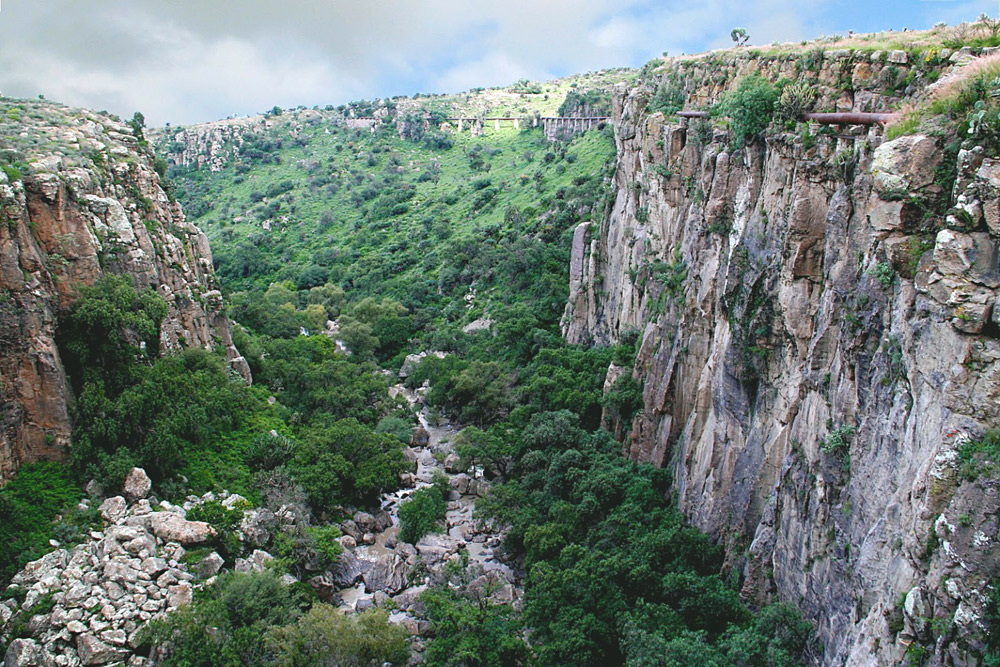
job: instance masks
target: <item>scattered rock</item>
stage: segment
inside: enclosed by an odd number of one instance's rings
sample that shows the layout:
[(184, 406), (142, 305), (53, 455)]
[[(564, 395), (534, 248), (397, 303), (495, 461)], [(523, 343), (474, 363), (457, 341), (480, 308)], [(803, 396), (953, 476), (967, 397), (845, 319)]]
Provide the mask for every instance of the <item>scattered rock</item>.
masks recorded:
[(4, 667), (34, 667), (39, 664), (40, 654), (39, 648), (36, 642), (32, 639), (26, 639), (21, 638), (11, 641), (5, 654)]
[(124, 652), (114, 647), (107, 644), (93, 636), (88, 634), (82, 634), (77, 637), (76, 644), (78, 654), (83, 665), (101, 665), (106, 664), (123, 656)]
[(199, 577), (206, 579), (215, 575), (220, 571), (224, 563), (224, 559), (216, 552), (213, 551), (199, 562), (196, 566), (196, 571)]
[(134, 502), (147, 496), (151, 490), (152, 484), (150, 479), (142, 468), (135, 467), (130, 471), (125, 480), (123, 490), (126, 497), (129, 501)]

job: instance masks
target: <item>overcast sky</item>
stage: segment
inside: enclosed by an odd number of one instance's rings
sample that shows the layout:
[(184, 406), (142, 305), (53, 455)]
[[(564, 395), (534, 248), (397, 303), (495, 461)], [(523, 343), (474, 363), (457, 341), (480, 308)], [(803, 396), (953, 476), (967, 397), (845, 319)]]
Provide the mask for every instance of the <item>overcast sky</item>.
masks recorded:
[(429, 92), (456, 92), (478, 86), (506, 85), (522, 78), (541, 80), (602, 68), (640, 65), (662, 53), (694, 53), (731, 44), (728, 32), (737, 25), (748, 29), (752, 44), (805, 39), (827, 34), (908, 28), (926, 28), (943, 19), (951, 24), (973, 19), (984, 11), (997, 16), (999, 0), (665, 0), (404, 0), (273, 0), (73, 0), (0, 0), (0, 91), (7, 96), (46, 98), (130, 116), (136, 109), (145, 113), (149, 125), (192, 123), (257, 112), (278, 106), (341, 104), (350, 100)]

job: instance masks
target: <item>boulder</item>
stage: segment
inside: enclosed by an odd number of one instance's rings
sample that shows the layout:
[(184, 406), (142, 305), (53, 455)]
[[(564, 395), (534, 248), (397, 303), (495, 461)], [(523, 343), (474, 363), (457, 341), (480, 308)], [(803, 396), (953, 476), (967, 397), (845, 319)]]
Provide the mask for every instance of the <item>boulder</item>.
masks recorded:
[(248, 506), (250, 503), (246, 498), (238, 494), (230, 494), (220, 503), (229, 510), (237, 509)]
[[(277, 518), (274, 513), (267, 509), (245, 510), (240, 529), (244, 537), (244, 541), (253, 546), (263, 546), (270, 540), (271, 534), (278, 524)], [(234, 497), (241, 496), (230, 496), (227, 501)]]
[(36, 642), (31, 639), (23, 639), (19, 638), (11, 641), (5, 654), (4, 663), (4, 667), (33, 667), (40, 664), (40, 651)]
[(393, 525), (393, 521), (391, 516), (388, 512), (381, 510), (374, 515), (374, 524), (373, 526), (374, 532), (379, 533), (387, 529)]
[(47, 554), (39, 559), (27, 563), (23, 569), (11, 579), (11, 583), (21, 585), (28, 583), (33, 583), (45, 578), (51, 572), (60, 570), (66, 566), (69, 553), (64, 549), (60, 549)]
[(453, 476), (450, 480), (450, 486), (461, 495), (465, 495), (469, 493), (470, 484), (472, 480), (469, 475), (462, 473)]
[(254, 550), (248, 559), (254, 571), (262, 572), (270, 562), (274, 560), (274, 557), (269, 553), (260, 549)]
[(129, 501), (134, 502), (145, 497), (150, 493), (152, 485), (150, 478), (142, 468), (134, 467), (128, 474), (125, 480), (123, 489), (125, 496)]
[(872, 173), (874, 177), (875, 189), (880, 193), (911, 192), (933, 184), (935, 175), (935, 169), (941, 161), (941, 153), (938, 149), (935, 140), (927, 136), (918, 134), (904, 136), (882, 144), (876, 149), (872, 164)]
[(341, 525), (341, 529), (343, 533), (352, 537), (360, 541), (363, 536), (363, 532), (353, 520), (346, 520)]
[(181, 583), (168, 587), (166, 599), (168, 608), (174, 608), (189, 604), (191, 603), (193, 591), (191, 584), (182, 581)]
[(100, 513), (105, 520), (113, 523), (118, 521), (125, 516), (127, 505), (125, 498), (118, 496), (114, 496), (103, 501), (99, 508)]
[(352, 551), (344, 551), (340, 556), (337, 561), (329, 570), (328, 575), (332, 583), (340, 588), (345, 588), (353, 586), (362, 579), (363, 571), (364, 570), (362, 561), (356, 557)]
[(363, 574), (363, 578), (366, 588), (369, 592), (382, 591), (392, 595), (402, 590), (407, 586), (408, 578), (412, 568), (404, 559), (395, 554), (385, 554), (380, 556), (371, 570)]
[(197, 574), (202, 578), (206, 579), (217, 574), (224, 564), (224, 560), (218, 553), (213, 551), (199, 562), (195, 567)]
[(392, 598), (398, 610), (413, 612), (420, 615), (426, 614), (426, 607), (421, 600), (422, 593), (428, 589), (427, 585), (419, 585), (404, 590)]
[(166, 561), (162, 558), (156, 557), (150, 557), (143, 560), (141, 564), (141, 569), (152, 578), (156, 577), (161, 573), (167, 570), (168, 566)]
[(83, 665), (101, 665), (109, 663), (122, 657), (123, 652), (91, 635), (86, 634), (82, 634), (77, 637), (76, 644), (78, 654)]
[(363, 533), (368, 532), (376, 532), (374, 528), (375, 522), (374, 516), (366, 512), (357, 512), (353, 518), (354, 522)]
[(216, 536), (216, 531), (209, 523), (198, 521), (189, 521), (176, 514), (168, 512), (157, 512), (150, 515), (149, 520), (150, 528), (154, 535), (165, 541), (174, 541), (184, 545), (196, 544), (205, 542)]
[(455, 454), (448, 454), (445, 458), (443, 464), (446, 472), (453, 474), (463, 472), (461, 465), (461, 458)]

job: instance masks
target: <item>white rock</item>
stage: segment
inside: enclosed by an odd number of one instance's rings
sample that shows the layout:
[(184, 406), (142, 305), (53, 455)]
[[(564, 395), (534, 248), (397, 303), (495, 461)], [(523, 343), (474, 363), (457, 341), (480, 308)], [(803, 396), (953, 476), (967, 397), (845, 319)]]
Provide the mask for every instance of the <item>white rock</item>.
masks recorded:
[(123, 488), (126, 498), (134, 502), (139, 499), (144, 498), (150, 493), (152, 484), (146, 472), (141, 468), (135, 467), (130, 471), (125, 480)]
[(207, 541), (215, 536), (216, 532), (212, 526), (205, 522), (186, 520), (175, 514), (168, 512), (157, 512), (150, 516), (149, 521), (152, 532), (159, 538), (168, 541), (175, 541), (184, 545), (201, 543)]
[(120, 496), (114, 496), (103, 501), (99, 509), (101, 514), (104, 519), (110, 522), (116, 522), (123, 518), (126, 512), (127, 506), (126, 500)]

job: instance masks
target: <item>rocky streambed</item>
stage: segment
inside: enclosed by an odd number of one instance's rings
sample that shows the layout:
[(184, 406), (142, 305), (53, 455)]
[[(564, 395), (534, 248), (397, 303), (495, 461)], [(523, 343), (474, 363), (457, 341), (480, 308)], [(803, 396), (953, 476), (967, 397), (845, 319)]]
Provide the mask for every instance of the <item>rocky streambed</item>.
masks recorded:
[[(502, 535), (491, 527), (476, 521), (474, 514), (477, 499), (487, 494), (489, 483), (478, 469), (463, 471), (452, 444), (459, 430), (452, 424), (431, 420), (422, 395), (427, 388), (414, 391), (398, 384), (390, 389), (390, 395), (403, 397), (409, 404), (420, 408), (417, 417), (426, 437), (418, 437), (404, 453), (416, 465), (415, 472), (403, 474), (403, 488), (383, 496), (378, 513), (359, 512), (342, 524), (344, 553), (335, 568), (311, 582), (344, 610), (360, 612), (375, 606), (391, 609), (390, 621), (406, 626), (415, 636), (428, 629), (419, 596), (430, 586), (445, 581), (445, 565), (456, 562), (466, 565), (472, 577), (468, 588), (491, 591), (490, 601), (519, 604), (521, 593), (518, 574), (499, 558)], [(446, 475), (450, 490), (443, 532), (428, 534), (414, 545), (399, 540), (399, 507), (419, 488), (430, 486), (437, 474)]]

